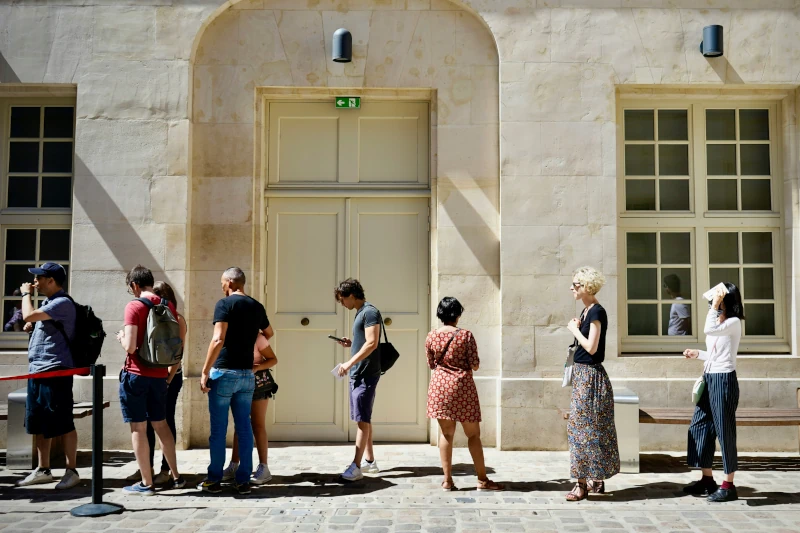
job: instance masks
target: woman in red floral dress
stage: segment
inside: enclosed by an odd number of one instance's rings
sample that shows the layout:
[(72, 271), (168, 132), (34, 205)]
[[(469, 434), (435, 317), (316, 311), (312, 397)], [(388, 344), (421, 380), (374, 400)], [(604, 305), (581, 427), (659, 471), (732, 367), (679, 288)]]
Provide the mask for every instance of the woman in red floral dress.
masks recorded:
[(452, 458), (453, 440), (457, 423), (461, 423), (468, 440), (468, 447), (473, 460), (478, 479), (477, 490), (502, 490), (502, 485), (487, 479), (480, 434), (481, 411), (477, 391), (472, 375), (480, 367), (476, 342), (471, 332), (456, 326), (464, 309), (457, 299), (445, 296), (439, 304), (436, 314), (444, 326), (429, 333), (426, 340), (426, 351), (428, 366), (433, 370), (429, 386), (427, 406), (427, 417), (438, 421), (440, 428), (439, 446), (444, 475), (442, 489), (446, 491), (456, 490), (452, 476)]

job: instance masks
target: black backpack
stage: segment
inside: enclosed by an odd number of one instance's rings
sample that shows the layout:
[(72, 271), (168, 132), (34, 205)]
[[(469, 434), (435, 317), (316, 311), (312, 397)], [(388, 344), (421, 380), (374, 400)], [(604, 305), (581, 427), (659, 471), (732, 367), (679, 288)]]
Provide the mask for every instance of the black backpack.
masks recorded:
[(106, 333), (103, 329), (103, 323), (94, 313), (91, 306), (79, 304), (68, 295), (64, 295), (73, 303), (76, 312), (75, 335), (74, 339), (71, 343), (60, 321), (52, 320), (55, 326), (67, 341), (73, 358), (74, 368), (83, 368), (95, 364), (100, 355)]

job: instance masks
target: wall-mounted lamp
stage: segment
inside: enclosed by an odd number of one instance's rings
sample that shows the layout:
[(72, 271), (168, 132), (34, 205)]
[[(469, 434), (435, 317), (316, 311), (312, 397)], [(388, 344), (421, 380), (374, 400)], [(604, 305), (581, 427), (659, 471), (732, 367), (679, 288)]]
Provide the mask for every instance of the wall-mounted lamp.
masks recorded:
[(352, 35), (346, 28), (340, 28), (333, 34), (332, 53), (333, 62), (348, 63), (352, 61)]
[(718, 57), (723, 55), (723, 27), (720, 25), (711, 25), (703, 28), (703, 39), (700, 44), (700, 50), (704, 57)]

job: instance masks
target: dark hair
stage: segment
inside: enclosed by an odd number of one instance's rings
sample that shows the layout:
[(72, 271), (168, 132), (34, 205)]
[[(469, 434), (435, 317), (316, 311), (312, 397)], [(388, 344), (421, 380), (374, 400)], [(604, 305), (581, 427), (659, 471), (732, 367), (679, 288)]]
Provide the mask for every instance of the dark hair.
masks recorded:
[(126, 285), (129, 286), (134, 283), (142, 288), (153, 287), (154, 283), (155, 283), (153, 274), (149, 269), (141, 265), (137, 265), (126, 275)]
[(664, 282), (665, 286), (673, 293), (680, 293), (681, 288), (680, 279), (676, 274), (670, 274), (664, 277)]
[(728, 293), (724, 296), (723, 301), (725, 308), (725, 314), (726, 318), (731, 318), (735, 317), (741, 320), (745, 319), (742, 300), (740, 292), (737, 286), (731, 283), (725, 282)]
[(163, 281), (157, 281), (153, 286), (153, 293), (170, 302), (177, 308), (178, 304), (173, 290), (171, 286), (167, 283)]
[(359, 300), (365, 300), (365, 295), (363, 287), (357, 279), (349, 278), (339, 283), (339, 284), (334, 290), (334, 295), (337, 302), (340, 302), (342, 298), (353, 296)]
[(438, 305), (436, 315), (443, 323), (449, 325), (453, 323), (462, 315), (464, 308), (456, 298), (447, 296), (442, 299)]

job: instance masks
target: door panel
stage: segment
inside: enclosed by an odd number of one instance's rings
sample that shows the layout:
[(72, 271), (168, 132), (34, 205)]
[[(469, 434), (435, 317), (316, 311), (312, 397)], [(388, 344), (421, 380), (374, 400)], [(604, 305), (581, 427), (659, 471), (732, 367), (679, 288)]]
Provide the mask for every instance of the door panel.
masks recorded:
[(347, 416), (344, 399), (347, 391), (343, 381), (334, 380), (329, 371), (344, 358), (342, 351), (327, 335), (344, 336), (344, 312), (333, 298), (332, 289), (344, 273), (345, 222), (344, 199), (269, 199), (268, 235), (267, 310), (275, 332), (273, 345), (280, 362), (274, 369), (275, 379), (280, 385), (280, 392), (269, 405), (267, 421), (270, 438), (274, 440), (306, 440), (347, 441)]
[[(320, 183), (339, 181), (340, 140), (340, 113), (335, 110), (332, 105), (320, 103), (273, 103), (270, 106), (269, 183), (282, 184)], [(308, 156), (313, 150), (313, 157)]]

